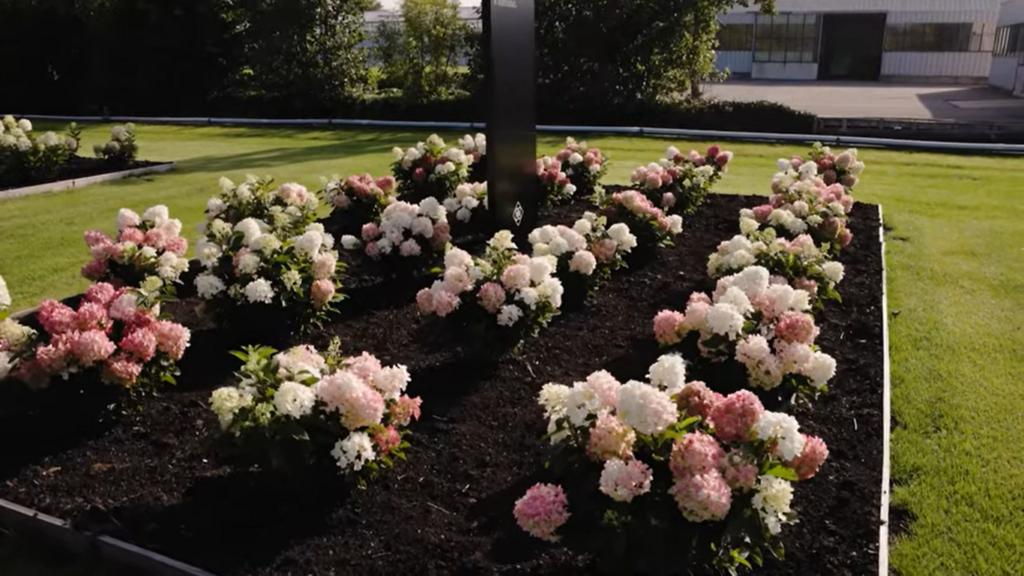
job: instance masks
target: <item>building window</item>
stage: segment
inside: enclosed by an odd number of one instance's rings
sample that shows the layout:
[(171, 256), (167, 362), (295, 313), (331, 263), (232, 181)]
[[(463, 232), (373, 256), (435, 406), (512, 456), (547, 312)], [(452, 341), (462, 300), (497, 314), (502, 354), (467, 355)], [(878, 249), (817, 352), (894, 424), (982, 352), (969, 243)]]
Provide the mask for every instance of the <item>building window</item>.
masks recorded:
[(1024, 52), (1024, 24), (1017, 24), (1009, 26), (1004, 26), (997, 28), (995, 37), (994, 56), (1000, 57), (1009, 56), (1014, 56)]
[(884, 49), (888, 52), (986, 52), (992, 50), (993, 36), (991, 28), (981, 23), (896, 23), (887, 25)]
[(717, 36), (718, 42), (717, 51), (737, 51), (750, 52), (753, 45), (753, 25), (749, 24), (724, 24), (720, 26)]
[(807, 63), (817, 62), (818, 52), (818, 32), (819, 20), (817, 14), (787, 14), (771, 17), (757, 14), (754, 43), (754, 62)]

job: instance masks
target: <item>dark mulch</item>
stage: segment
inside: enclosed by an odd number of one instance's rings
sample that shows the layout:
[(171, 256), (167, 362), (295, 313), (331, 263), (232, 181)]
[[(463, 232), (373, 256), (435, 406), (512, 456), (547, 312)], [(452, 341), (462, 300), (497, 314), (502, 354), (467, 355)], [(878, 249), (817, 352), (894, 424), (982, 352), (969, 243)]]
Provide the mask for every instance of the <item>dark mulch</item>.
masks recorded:
[(113, 164), (103, 159), (74, 156), (60, 169), (56, 177), (49, 178), (34, 176), (14, 182), (4, 178), (0, 178), (0, 191), (5, 190), (67, 180), (79, 179), (104, 174), (158, 165), (165, 162), (136, 161), (126, 165), (122, 164)]
[[(492, 362), (470, 362), (420, 324), (412, 301), (416, 283), (389, 282), (318, 335), (303, 339), (320, 345), (337, 334), (348, 351), (369, 350), (386, 363), (406, 363), (414, 375), (410, 393), (424, 397), (423, 418), (412, 427), (410, 458), (362, 491), (331, 475), (275, 483), (256, 473), (220, 465), (216, 445), (219, 426), (205, 405), (211, 389), (227, 381), (234, 362), (225, 352), (234, 335), (197, 330), (178, 387), (102, 425), (69, 436), (59, 417), (0, 427), (11, 448), (0, 462), (0, 497), (76, 522), (78, 528), (108, 533), (218, 573), (232, 574), (525, 573), (592, 573), (596, 568), (586, 556), (528, 538), (516, 529), (511, 516), (512, 502), (529, 486), (544, 457), (544, 422), (535, 398), (540, 386), (550, 381), (569, 383), (603, 367), (622, 379), (643, 377), (657, 352), (651, 331), (652, 316), (663, 307), (682, 307), (691, 291), (708, 287), (706, 259), (720, 241), (737, 232), (737, 211), (764, 199), (716, 195), (672, 247), (647, 267), (620, 272), (582, 310), (563, 314), (516, 356)], [(858, 574), (876, 571), (881, 468), (882, 374), (880, 267), (877, 206), (859, 204), (852, 213), (855, 242), (842, 256), (848, 274), (841, 287), (844, 303), (830, 304), (820, 319), (822, 348), (836, 357), (840, 367), (831, 393), (797, 415), (805, 432), (822, 436), (830, 446), (831, 457), (817, 477), (797, 487), (794, 507), (802, 519), (782, 533), (788, 560), (769, 564), (764, 571), (776, 574)], [(35, 437), (51, 428), (66, 432), (62, 441), (36, 442)], [(583, 207), (555, 218), (570, 223)], [(177, 312), (195, 319), (187, 307)]]

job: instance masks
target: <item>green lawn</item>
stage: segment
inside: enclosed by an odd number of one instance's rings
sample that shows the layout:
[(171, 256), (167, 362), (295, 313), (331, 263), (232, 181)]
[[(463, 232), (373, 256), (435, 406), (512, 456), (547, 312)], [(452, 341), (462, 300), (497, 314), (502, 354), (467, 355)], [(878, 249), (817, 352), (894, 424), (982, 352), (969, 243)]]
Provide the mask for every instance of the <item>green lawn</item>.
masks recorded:
[[(1024, 387), (1018, 381), (1024, 366), (1024, 204), (1016, 182), (1024, 161), (1019, 159), (862, 150), (868, 169), (856, 195), (862, 201), (883, 203), (890, 232), (888, 253), (890, 309), (900, 313), (891, 321), (894, 417), (893, 454), (894, 502), (917, 516), (909, 533), (892, 548), (892, 566), (905, 575), (1016, 573), (1024, 560)], [(190, 231), (200, 222), (206, 198), (217, 192), (221, 174), (237, 180), (250, 172), (317, 187), (320, 175), (387, 172), (393, 145), (409, 145), (427, 134), (406, 132), (171, 127), (139, 126), (143, 158), (180, 161), (177, 172), (62, 193), (0, 202), (0, 272), (10, 285), (17, 309), (34, 305), (40, 298), (66, 296), (86, 286), (76, 273), (88, 257), (80, 234), (87, 228), (113, 229), (116, 210), (123, 206), (138, 210), (164, 202)], [(718, 190), (737, 193), (765, 193), (777, 157), (801, 152), (804, 147), (733, 144), (736, 160)], [(625, 182), (632, 167), (659, 158), (670, 141), (653, 139), (590, 138), (614, 158), (607, 182)], [(557, 150), (559, 138), (543, 137), (539, 147), (544, 154)], [(106, 128), (85, 131), (87, 146), (104, 139)]]

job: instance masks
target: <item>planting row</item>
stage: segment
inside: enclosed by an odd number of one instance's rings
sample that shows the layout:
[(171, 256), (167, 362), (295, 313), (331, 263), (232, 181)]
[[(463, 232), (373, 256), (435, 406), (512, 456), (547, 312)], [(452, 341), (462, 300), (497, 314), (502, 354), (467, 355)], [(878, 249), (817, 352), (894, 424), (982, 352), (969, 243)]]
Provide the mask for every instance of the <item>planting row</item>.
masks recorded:
[[(444, 163), (432, 157), (434, 178), (410, 175), (402, 187), (403, 175), (427, 153), (406, 164), (407, 150), (395, 164), (396, 179), (346, 178), (372, 191), (331, 200), (338, 212), (359, 218), (313, 222), (318, 196), (295, 184), (272, 188), (268, 181), (222, 182), (222, 194), (208, 203), (205, 236), (195, 248), (202, 270), (193, 283), (213, 318), (229, 324), (244, 315), (284, 309), (305, 319), (301, 327), (312, 326), (343, 306), (341, 264), (329, 228), (358, 227), (358, 234), (341, 234), (341, 247), (352, 255), (353, 273), (370, 266), (409, 279), (442, 268), (436, 280), (415, 296), (421, 315), (439, 320), (447, 336), (462, 339), (486, 355), (500, 354), (543, 328), (561, 309), (580, 305), (605, 277), (672, 240), (683, 219), (670, 211), (695, 208), (693, 175), (679, 181), (669, 172), (677, 161), (713, 167), (698, 187), (704, 194), (730, 156), (714, 149), (684, 157), (671, 148), (665, 160), (642, 169), (649, 174), (663, 168), (671, 181), (643, 177), (636, 190), (594, 191), (595, 208), (563, 226), (543, 226), (529, 234), (529, 254), (521, 253), (508, 232), (497, 232), (477, 256), (457, 247), (463, 237), (449, 226), (448, 212), (481, 213), (480, 185), (448, 181), (446, 164), (462, 157), (457, 149), (443, 150)], [(585, 533), (597, 526), (612, 539), (635, 543), (654, 531), (663, 542), (686, 542), (689, 560), (733, 567), (758, 560), (783, 525), (791, 520), (789, 481), (811, 478), (828, 453), (822, 440), (802, 436), (781, 402), (773, 413), (749, 390), (723, 397), (712, 391), (740, 388), (748, 382), (687, 382), (683, 356), (669, 353), (652, 365), (648, 382), (621, 382), (602, 371), (573, 386), (547, 385), (539, 397), (550, 423), (555, 484), (537, 485), (515, 507), (520, 525), (538, 537), (554, 540), (571, 514)], [(806, 398), (823, 389), (836, 365), (812, 346), (816, 330), (808, 311), (826, 298), (836, 298), (843, 267), (830, 260), (850, 239), (842, 223), (853, 200), (842, 183), (827, 185), (829, 161), (858, 173), (863, 165), (820, 149), (811, 169), (793, 170), (796, 159), (775, 178), (773, 204), (742, 216), (743, 235), (723, 244), (709, 262), (709, 273), (722, 277), (713, 296), (692, 297), (685, 314), (661, 313), (655, 325), (659, 341), (680, 347), (691, 330), (707, 358), (784, 364), (778, 383), (749, 375), (749, 385), (776, 390), (783, 380)], [(170, 380), (190, 338), (187, 329), (160, 317), (160, 302), (173, 294), (188, 267), (179, 224), (159, 206), (141, 215), (122, 209), (116, 238), (87, 232), (92, 261), (82, 273), (97, 281), (76, 308), (45, 301), (31, 327), (4, 321), (0, 358), (15, 377), (35, 387), (85, 370), (133, 390)], [(254, 346), (236, 354), (244, 363), (235, 385), (215, 390), (210, 401), (224, 429), (259, 460), (274, 465), (302, 465), (328, 457), (363, 479), (405, 455), (404, 428), (419, 416), (420, 401), (403, 394), (411, 376), (403, 366), (384, 367), (370, 353), (344, 359), (336, 346), (322, 352), (304, 346), (281, 352)], [(606, 159), (570, 140), (566, 159), (576, 174), (598, 175)], [(486, 156), (482, 138), (463, 141), (466, 169)], [(772, 223), (801, 220), (819, 242)], [(775, 351), (761, 356), (758, 337)], [(750, 374), (766, 371), (743, 363)], [(358, 203), (372, 195), (376, 204)]]
[[(0, 124), (0, 187), (17, 186), (32, 182), (39, 182), (52, 180), (74, 161), (81, 142), (81, 131), (75, 123), (70, 124), (64, 136), (51, 131), (34, 137), (32, 123), (26, 119), (15, 120), (12, 116), (5, 116)], [(123, 125), (112, 127), (110, 141), (92, 146), (96, 157), (102, 159), (110, 170), (124, 168), (135, 162), (138, 150), (134, 125), (130, 123)]]

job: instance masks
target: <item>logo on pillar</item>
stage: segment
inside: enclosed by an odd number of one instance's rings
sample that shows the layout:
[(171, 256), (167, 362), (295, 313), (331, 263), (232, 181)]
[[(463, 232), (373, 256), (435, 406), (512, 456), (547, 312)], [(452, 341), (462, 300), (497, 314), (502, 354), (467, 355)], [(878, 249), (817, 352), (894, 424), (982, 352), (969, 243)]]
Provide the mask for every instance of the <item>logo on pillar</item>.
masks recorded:
[(513, 219), (517, 226), (520, 226), (524, 215), (524, 210), (520, 202), (517, 202), (514, 208), (512, 213)]

